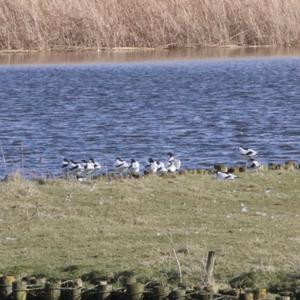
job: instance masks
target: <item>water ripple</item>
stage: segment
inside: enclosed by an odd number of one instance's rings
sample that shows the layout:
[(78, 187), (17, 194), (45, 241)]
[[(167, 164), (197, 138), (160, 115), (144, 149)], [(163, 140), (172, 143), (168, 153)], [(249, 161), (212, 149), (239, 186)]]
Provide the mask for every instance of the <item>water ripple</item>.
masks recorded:
[[(166, 152), (173, 151), (183, 160), (183, 167), (206, 167), (218, 162), (236, 163), (241, 161), (236, 149), (239, 144), (257, 149), (263, 161), (282, 161), (288, 159), (300, 160), (300, 71), (300, 59), (294, 58), (270, 59), (252, 59), (192, 61), (177, 62), (99, 65), (67, 65), (7, 67), (0, 68), (0, 141), (10, 169), (20, 168), (22, 163), (27, 172), (49, 173), (58, 173), (62, 157), (78, 159), (93, 157), (111, 168), (115, 157), (120, 156), (128, 159), (133, 157), (143, 162), (150, 156), (159, 159), (166, 158)], [(5, 168), (1, 159), (0, 168), (0, 175), (4, 174)]]

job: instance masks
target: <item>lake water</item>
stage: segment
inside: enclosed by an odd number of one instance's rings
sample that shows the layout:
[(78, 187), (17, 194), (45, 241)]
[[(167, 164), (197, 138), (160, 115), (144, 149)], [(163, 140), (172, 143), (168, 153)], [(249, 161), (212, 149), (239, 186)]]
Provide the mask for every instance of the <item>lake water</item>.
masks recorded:
[[(2, 148), (0, 160), (0, 177), (5, 175), (4, 155), (9, 172), (18, 168), (28, 175), (59, 174), (61, 161), (64, 157), (79, 160), (93, 157), (111, 170), (114, 160), (118, 156), (128, 159), (133, 158), (138, 159), (143, 165), (149, 156), (158, 159), (167, 159), (167, 152), (173, 152), (182, 160), (183, 168), (194, 168), (209, 167), (216, 163), (222, 162), (234, 164), (243, 162), (236, 148), (241, 145), (255, 149), (259, 152), (259, 158), (263, 163), (284, 161), (288, 159), (300, 160), (300, 55), (294, 53), (290, 56), (271, 56), (241, 55), (205, 56), (205, 60), (201, 55), (174, 56), (159, 60), (165, 57), (154, 54), (151, 60), (144, 56), (140, 59), (113, 59), (109, 61), (98, 59), (86, 60), (65, 60), (72, 63), (64, 64), (59, 60), (55, 59), (49, 64), (42, 60), (36, 60), (39, 64), (28, 64), (28, 60), (15, 61), (7, 56), (0, 56), (0, 140)], [(24, 64), (10, 64), (15, 62)]]

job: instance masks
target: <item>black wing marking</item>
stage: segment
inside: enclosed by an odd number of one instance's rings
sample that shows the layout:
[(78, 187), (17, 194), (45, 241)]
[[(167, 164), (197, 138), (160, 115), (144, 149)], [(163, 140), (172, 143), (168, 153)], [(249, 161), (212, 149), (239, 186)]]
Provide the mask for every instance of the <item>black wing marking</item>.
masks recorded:
[(125, 165), (123, 164), (125, 163), (120, 163), (122, 164), (116, 165), (116, 168), (118, 168)]

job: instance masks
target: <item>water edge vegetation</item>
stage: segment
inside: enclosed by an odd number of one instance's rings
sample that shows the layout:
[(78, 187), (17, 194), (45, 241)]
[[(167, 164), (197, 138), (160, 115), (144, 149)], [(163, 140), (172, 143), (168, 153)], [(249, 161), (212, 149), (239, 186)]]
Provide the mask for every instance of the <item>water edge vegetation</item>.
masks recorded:
[(108, 1), (52, 0), (39, 1), (31, 0), (2, 0), (0, 7), (0, 50), (35, 50), (79, 49), (90, 48), (117, 47), (217, 47), (229, 45), (248, 46), (266, 45), (279, 46), (290, 46), (299, 45), (300, 31), (300, 5), (298, 0), (195, 0), (126, 0), (122, 1), (112, 0)]

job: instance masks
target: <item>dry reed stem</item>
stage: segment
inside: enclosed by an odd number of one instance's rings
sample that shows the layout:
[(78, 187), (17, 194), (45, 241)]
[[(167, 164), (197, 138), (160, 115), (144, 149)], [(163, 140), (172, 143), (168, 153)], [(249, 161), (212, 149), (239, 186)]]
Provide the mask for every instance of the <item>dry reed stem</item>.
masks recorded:
[(300, 2), (296, 0), (121, 0), (95, 0), (91, 1), (69, 0), (0, 0), (0, 49), (33, 49), (46, 50), (65, 49), (71, 47), (81, 48), (86, 47), (159, 47), (170, 44), (178, 47), (195, 46), (248, 45), (280, 45), (290, 46), (299, 44), (300, 28)]

